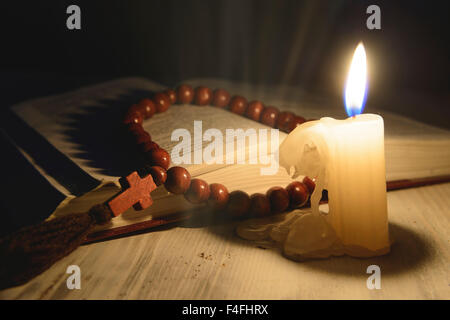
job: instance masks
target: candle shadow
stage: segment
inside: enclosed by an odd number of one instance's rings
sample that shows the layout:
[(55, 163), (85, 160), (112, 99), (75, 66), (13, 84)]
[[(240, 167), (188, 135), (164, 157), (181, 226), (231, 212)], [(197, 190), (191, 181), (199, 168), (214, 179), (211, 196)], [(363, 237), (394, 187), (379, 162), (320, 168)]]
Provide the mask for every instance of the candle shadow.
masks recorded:
[[(391, 238), (394, 242), (391, 247), (391, 251), (386, 255), (368, 258), (360, 258), (345, 256), (332, 257), (324, 259), (314, 259), (297, 262), (303, 267), (314, 269), (323, 273), (367, 277), (366, 268), (370, 265), (378, 265), (382, 271), (383, 276), (389, 276), (396, 275), (420, 268), (425, 263), (433, 259), (435, 255), (435, 253), (428, 239), (414, 231), (406, 227), (391, 222), (389, 226)], [(255, 247), (255, 250), (262, 249), (270, 249), (255, 242), (241, 239), (235, 233), (235, 228), (238, 223), (230, 222), (230, 220), (223, 216), (215, 216), (206, 210), (197, 212), (199, 213), (189, 220), (176, 224), (180, 227), (195, 228), (199, 228), (203, 227), (215, 235), (227, 241), (232, 241), (241, 245)], [(280, 249), (272, 249), (280, 251), (280, 258), (285, 259), (290, 259), (283, 255)], [(365, 269), (361, 273), (361, 267)]]
[[(403, 226), (390, 222), (389, 227), (391, 239), (395, 242), (391, 246), (391, 251), (386, 255), (368, 258), (358, 258), (347, 256), (334, 257), (327, 259), (320, 259), (304, 261), (302, 264), (306, 267), (330, 274), (338, 274), (342, 275), (367, 277), (365, 270), (369, 265), (375, 265), (379, 266), (382, 272), (383, 276), (391, 276), (396, 275), (420, 268), (423, 265), (434, 258), (435, 253), (430, 241), (423, 236), (412, 230)], [(361, 274), (361, 266), (364, 266), (364, 272)]]

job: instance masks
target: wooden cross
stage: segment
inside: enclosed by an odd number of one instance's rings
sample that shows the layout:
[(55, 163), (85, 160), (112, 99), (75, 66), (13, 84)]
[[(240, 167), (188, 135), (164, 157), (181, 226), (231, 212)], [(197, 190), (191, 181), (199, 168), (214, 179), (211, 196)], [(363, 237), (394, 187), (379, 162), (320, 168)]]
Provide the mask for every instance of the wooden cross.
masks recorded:
[(133, 206), (137, 210), (142, 210), (152, 205), (153, 201), (150, 195), (150, 192), (157, 188), (151, 175), (141, 178), (136, 171), (124, 178), (120, 178), (119, 182), (124, 190), (107, 203), (108, 204), (114, 216), (118, 216)]

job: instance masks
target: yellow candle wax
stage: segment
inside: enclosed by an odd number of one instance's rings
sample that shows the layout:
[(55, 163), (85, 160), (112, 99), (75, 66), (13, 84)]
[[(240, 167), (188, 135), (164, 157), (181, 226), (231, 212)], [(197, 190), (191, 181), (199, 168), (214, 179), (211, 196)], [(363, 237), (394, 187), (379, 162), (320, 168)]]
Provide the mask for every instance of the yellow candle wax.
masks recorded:
[[(322, 256), (345, 253), (356, 256), (368, 256), (386, 253), (390, 248), (388, 229), (384, 144), (384, 124), (381, 116), (372, 114), (361, 114), (366, 96), (366, 57), (363, 45), (360, 42), (355, 51), (348, 76), (345, 97), (346, 110), (350, 117), (344, 120), (338, 120), (328, 117), (302, 124), (292, 131), (281, 145), (279, 150), (280, 164), (288, 170), (295, 168), (294, 176), (305, 175), (316, 178), (316, 188), (311, 197), (312, 213), (306, 215), (294, 223), (286, 239), (285, 250), (293, 255)], [(318, 211), (323, 188), (328, 191), (329, 211), (326, 215)]]

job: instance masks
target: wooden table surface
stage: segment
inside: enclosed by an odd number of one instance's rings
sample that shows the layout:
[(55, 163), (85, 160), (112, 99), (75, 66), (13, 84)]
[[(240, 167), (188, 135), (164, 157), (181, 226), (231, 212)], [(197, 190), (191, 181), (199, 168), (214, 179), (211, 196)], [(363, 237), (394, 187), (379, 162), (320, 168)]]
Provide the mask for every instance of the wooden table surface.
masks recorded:
[[(25, 285), (0, 292), (0, 299), (450, 299), (449, 261), (450, 235), (449, 227), (450, 209), (450, 183), (438, 185), (388, 192), (390, 229), (395, 241), (390, 254), (382, 257), (363, 259), (343, 257), (303, 262), (296, 262), (286, 259), (276, 250), (259, 248), (252, 243), (240, 239), (236, 236), (232, 225), (198, 226), (184, 225), (108, 241), (83, 246)], [(381, 290), (369, 290), (366, 285), (368, 265), (379, 265), (381, 269)], [(81, 270), (81, 289), (68, 290), (66, 281), (69, 276), (66, 272), (68, 265), (78, 265)]]

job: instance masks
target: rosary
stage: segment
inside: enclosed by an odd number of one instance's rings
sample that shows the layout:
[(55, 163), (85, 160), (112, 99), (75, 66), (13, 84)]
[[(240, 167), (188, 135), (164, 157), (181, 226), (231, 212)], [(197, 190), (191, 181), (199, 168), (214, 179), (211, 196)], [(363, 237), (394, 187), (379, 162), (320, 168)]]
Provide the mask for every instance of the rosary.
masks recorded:
[(218, 108), (227, 108), (232, 112), (281, 130), (285, 132), (290, 132), (299, 124), (304, 123), (305, 119), (290, 112), (280, 112), (274, 107), (265, 107), (259, 100), (248, 103), (244, 97), (236, 96), (230, 98), (230, 94), (222, 89), (217, 89), (213, 92), (209, 87), (198, 87), (194, 90), (190, 85), (180, 85), (175, 92), (172, 88), (161, 93), (156, 93), (153, 100), (144, 99), (129, 108), (125, 116), (124, 121), (130, 135), (148, 159), (149, 164), (141, 171), (144, 177), (135, 172), (120, 180), (121, 185), (124, 191), (107, 204), (113, 216), (118, 216), (132, 206), (138, 210), (144, 209), (153, 204), (149, 193), (163, 183), (166, 190), (174, 194), (184, 194), (185, 199), (194, 204), (205, 203), (215, 211), (224, 211), (229, 215), (236, 218), (255, 217), (262, 217), (282, 212), (289, 208), (296, 208), (304, 205), (314, 189), (314, 181), (307, 177), (302, 181), (294, 181), (285, 188), (279, 187), (271, 187), (266, 194), (256, 193), (250, 196), (245, 192), (237, 190), (230, 193), (224, 185), (217, 183), (209, 184), (201, 179), (192, 179), (188, 171), (184, 167), (176, 166), (169, 168), (170, 160), (169, 153), (152, 140), (150, 134), (143, 129), (142, 124), (144, 120), (151, 118), (154, 114), (166, 111), (170, 105), (175, 103), (186, 104), (194, 103), (199, 106), (212, 105)]
[(129, 108), (125, 115), (123, 122), (130, 136), (145, 155), (148, 163), (144, 168), (119, 179), (122, 191), (107, 202), (93, 206), (88, 212), (71, 214), (43, 222), (37, 225), (23, 228), (16, 232), (0, 239), (0, 256), (2, 263), (0, 267), (0, 289), (23, 284), (47, 269), (54, 263), (74, 250), (82, 243), (92, 226), (106, 223), (132, 207), (136, 210), (142, 210), (152, 205), (153, 201), (150, 194), (158, 186), (162, 185), (172, 194), (183, 194), (186, 200), (194, 204), (203, 204), (210, 207), (214, 213), (223, 214), (235, 219), (264, 217), (305, 206), (315, 187), (315, 181), (306, 176), (302, 181), (293, 181), (287, 187), (273, 186), (265, 194), (257, 193), (250, 195), (243, 191), (237, 190), (229, 192), (225, 186), (219, 183), (209, 184), (201, 179), (192, 179), (188, 171), (180, 166), (170, 166), (170, 154), (152, 140), (150, 134), (143, 129), (142, 122), (157, 113), (165, 112), (173, 104), (195, 104), (199, 106), (211, 105), (215, 107), (225, 109), (266, 125), (289, 133), (298, 125), (308, 120), (291, 112), (281, 112), (275, 107), (265, 106), (259, 101), (248, 102), (243, 96), (232, 96), (223, 89), (212, 90), (206, 87), (200, 86), (194, 89), (185, 83), (175, 90), (171, 89), (156, 93), (152, 99), (144, 99)]

